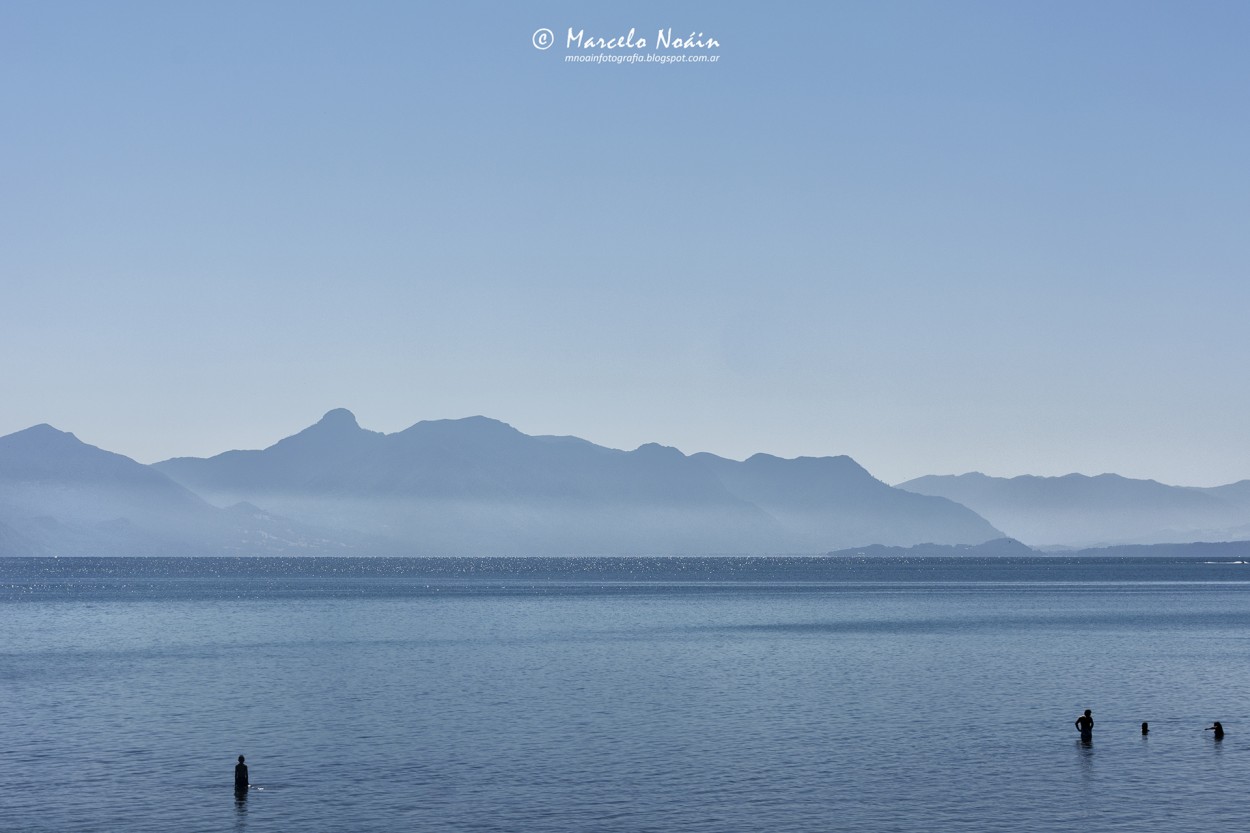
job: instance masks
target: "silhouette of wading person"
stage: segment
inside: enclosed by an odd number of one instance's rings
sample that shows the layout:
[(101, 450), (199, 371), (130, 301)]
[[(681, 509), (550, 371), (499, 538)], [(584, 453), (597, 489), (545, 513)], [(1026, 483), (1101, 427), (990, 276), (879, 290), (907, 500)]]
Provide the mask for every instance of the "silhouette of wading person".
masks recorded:
[(1074, 723), (1075, 727), (1080, 731), (1081, 740), (1087, 742), (1092, 740), (1092, 731), (1094, 724), (1091, 710), (1086, 709), (1082, 715), (1076, 719)]
[(1215, 721), (1212, 726), (1203, 731), (1214, 731), (1214, 739), (1218, 741), (1223, 739), (1224, 735), (1224, 731), (1221, 722)]
[(238, 762), (235, 767), (234, 786), (236, 792), (246, 792), (249, 787), (249, 779), (248, 768), (244, 762), (246, 758), (242, 755), (238, 755)]

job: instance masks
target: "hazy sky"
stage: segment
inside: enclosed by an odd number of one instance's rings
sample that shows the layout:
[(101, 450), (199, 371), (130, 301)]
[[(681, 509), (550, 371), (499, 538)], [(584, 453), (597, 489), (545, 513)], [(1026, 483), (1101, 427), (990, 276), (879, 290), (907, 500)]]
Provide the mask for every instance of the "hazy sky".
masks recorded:
[[(534, 434), (573, 434), (623, 449), (651, 441), (729, 456), (849, 454), (889, 483), (928, 473), (1117, 473), (1197, 486), (1250, 478), (1250, 49), (1250, 4), (1243, 2), (835, 2), (826, 4), (628, 3), (0, 2), (0, 435), (43, 421), (144, 462), (269, 444), (342, 405), (369, 428), (395, 432), (418, 420), (487, 414)], [(652, 46), (659, 27), (718, 39), (715, 64), (573, 64), (563, 61), (568, 27), (607, 38), (635, 29)], [(536, 50), (531, 36), (543, 26), (557, 34), (553, 49)]]

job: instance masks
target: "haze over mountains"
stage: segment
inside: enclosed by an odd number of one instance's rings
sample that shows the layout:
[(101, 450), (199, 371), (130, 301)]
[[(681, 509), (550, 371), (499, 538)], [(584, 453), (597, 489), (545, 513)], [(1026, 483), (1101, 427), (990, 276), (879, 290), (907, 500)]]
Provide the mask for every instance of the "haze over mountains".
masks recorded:
[(42, 424), (0, 438), (0, 555), (160, 555), (281, 554), (293, 552), (334, 555), (356, 542), (276, 518), (251, 505), (216, 508), (151, 467), (81, 442), (73, 435)]
[(0, 555), (677, 555), (855, 552), (879, 555), (922, 544), (914, 553), (1025, 554), (1028, 546), (1070, 547), (1250, 539), (1250, 481), (1201, 490), (1112, 476), (1051, 478), (923, 477), (894, 488), (876, 479), (848, 456), (784, 459), (762, 454), (740, 461), (650, 444), (628, 451), (607, 448), (573, 437), (529, 436), (488, 417), (420, 422), (392, 435), (362, 429), (350, 412), (339, 408), (308, 428), (263, 450), (229, 451), (210, 458), (175, 458), (150, 466), (83, 443), (74, 436), (43, 424), (0, 438)]
[(632, 451), (610, 449), (573, 437), (528, 436), (503, 423), (482, 417), (421, 422), (389, 436), (360, 428), (351, 412), (335, 409), (315, 425), (262, 451), (233, 451), (209, 459), (181, 458), (157, 463), (155, 468), (219, 506), (246, 500), (283, 516), (384, 537), (411, 554), (675, 554), (817, 552), (867, 541), (965, 543), (1000, 537), (1000, 533), (973, 512), (944, 499), (918, 496), (887, 486), (847, 457), (784, 459), (758, 455), (742, 463), (704, 454), (688, 456), (673, 448), (648, 443)]
[(422, 422), (389, 436), (360, 428), (351, 412), (336, 409), (308, 428), (263, 450), (227, 452), (208, 459), (179, 458), (148, 466), (80, 442), (74, 435), (43, 425), (0, 438), (0, 553), (13, 555), (286, 554), (491, 555), (685, 554), (814, 552), (869, 543), (976, 543), (1002, 535), (972, 511), (942, 498), (915, 495), (887, 486), (846, 457), (788, 460), (760, 455), (742, 463), (650, 444), (631, 451), (609, 449), (572, 437), (533, 437), (485, 417)]
[(1149, 544), (1250, 539), (1250, 480), (1212, 488), (1170, 486), (1151, 480), (1128, 479), (1111, 473), (1091, 477), (1074, 473), (1060, 477), (1021, 476), (1008, 479), (971, 473), (954, 476), (926, 476), (898, 484), (898, 488), (922, 494), (945, 497), (972, 509), (1006, 533), (1030, 545), (1040, 547), (1093, 547), (1126, 544)]

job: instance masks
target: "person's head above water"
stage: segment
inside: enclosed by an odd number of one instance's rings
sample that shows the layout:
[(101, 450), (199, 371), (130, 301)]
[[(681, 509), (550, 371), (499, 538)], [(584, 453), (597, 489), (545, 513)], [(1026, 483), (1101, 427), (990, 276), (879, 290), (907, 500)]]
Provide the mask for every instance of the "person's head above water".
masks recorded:
[(1085, 717), (1086, 716), (1091, 716), (1092, 712), (1090, 709), (1086, 709), (1084, 712)]
[(243, 763), (245, 759), (244, 755), (239, 755), (238, 758), (239, 763)]

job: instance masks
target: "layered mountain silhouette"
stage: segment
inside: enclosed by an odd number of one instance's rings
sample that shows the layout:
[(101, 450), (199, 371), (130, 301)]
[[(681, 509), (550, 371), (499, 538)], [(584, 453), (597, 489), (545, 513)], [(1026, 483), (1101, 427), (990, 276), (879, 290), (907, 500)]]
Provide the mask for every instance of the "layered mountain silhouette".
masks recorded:
[(966, 555), (1023, 553), (1027, 546), (1079, 548), (1250, 539), (1250, 480), (1211, 488), (1179, 487), (1114, 475), (996, 478), (978, 474), (921, 477), (894, 488), (874, 478), (848, 456), (784, 459), (760, 453), (742, 462), (648, 443), (630, 452), (607, 448), (573, 437), (529, 436), (486, 417), (420, 422), (393, 435), (364, 430), (350, 412), (338, 408), (310, 427), (263, 450), (231, 451), (209, 458), (174, 458), (151, 467), (81, 442), (73, 435), (43, 424), (0, 438), (0, 555), (218, 555), (222, 554), (551, 555), (722, 554), (857, 552), (883, 554), (905, 551)]
[(151, 467), (81, 442), (75, 436), (44, 424), (0, 438), (0, 555), (194, 555), (307, 553), (328, 554), (345, 551), (350, 542), (272, 515), (254, 506), (215, 507)]
[(1250, 537), (1250, 480), (1212, 488), (1179, 487), (1111, 474), (1092, 476), (1073, 474), (1060, 477), (1021, 476), (1007, 479), (971, 473), (954, 476), (925, 476), (899, 484), (898, 488), (924, 495), (945, 497), (972, 509), (999, 528), (1033, 547), (1090, 547), (1124, 544), (1150, 544), (1237, 540)]
[(977, 543), (1002, 535), (974, 512), (945, 499), (911, 494), (885, 485), (847, 457), (783, 459), (758, 454), (744, 463), (648, 443), (632, 451), (610, 449), (573, 437), (528, 436), (501, 422), (483, 417), (419, 422), (402, 432), (383, 434), (362, 429), (350, 412), (341, 409), (328, 412), (318, 423), (263, 450), (231, 451), (209, 458), (175, 458), (154, 465), (158, 471), (217, 506), (246, 501), (291, 520), (386, 539), (388, 552), (417, 555), (581, 555), (817, 552), (864, 544)]

